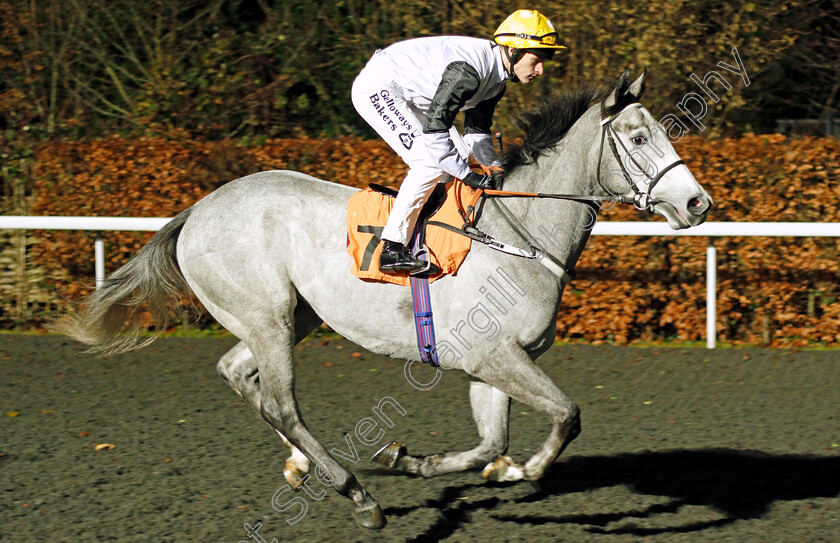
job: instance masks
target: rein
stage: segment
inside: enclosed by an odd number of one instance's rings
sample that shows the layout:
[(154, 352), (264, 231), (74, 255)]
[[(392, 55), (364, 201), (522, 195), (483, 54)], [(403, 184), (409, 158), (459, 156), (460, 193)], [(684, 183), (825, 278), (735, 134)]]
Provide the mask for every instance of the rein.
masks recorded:
[[(650, 197), (651, 192), (665, 174), (674, 168), (684, 164), (684, 160), (677, 160), (652, 177), (641, 167), (621, 140), (612, 125), (613, 121), (624, 112), (632, 108), (643, 107), (638, 102), (630, 104), (620, 111), (606, 118), (606, 109), (603, 100), (601, 106), (602, 117), (605, 117), (601, 122), (601, 138), (598, 157), (597, 178), (598, 183), (605, 192), (610, 193), (601, 180), (601, 167), (605, 138), (608, 142), (610, 149), (621, 170), (623, 177), (635, 193), (631, 196), (620, 196), (614, 195), (604, 196), (550, 193), (540, 193), (518, 192), (490, 189), (479, 189), (476, 196), (466, 213), (461, 213), (466, 222), (461, 229), (438, 223), (435, 224), (461, 233), (492, 248), (505, 253), (532, 259), (539, 259), (540, 263), (557, 275), (563, 273), (574, 278), (575, 272), (542, 247), (537, 246), (534, 242), (534, 238), (522, 223), (498, 198), (519, 197), (569, 200), (596, 206), (604, 202), (631, 204), (638, 210), (653, 213), (655, 204), (661, 202)], [(522, 249), (502, 243), (474, 227), (469, 217), (484, 197), (488, 198), (505, 220), (527, 245), (527, 249)], [(633, 180), (623, 163), (616, 144), (616, 138), (628, 158), (650, 182), (645, 192)]]
[[(607, 202), (631, 204), (639, 211), (653, 212), (653, 206), (661, 201), (651, 198), (650, 194), (652, 190), (665, 174), (675, 167), (685, 164), (683, 160), (677, 160), (666, 167), (653, 178), (641, 167), (621, 140), (612, 125), (613, 121), (624, 112), (632, 108), (642, 107), (640, 103), (632, 103), (619, 112), (601, 121), (602, 126), (597, 169), (597, 179), (600, 186), (609, 193), (609, 189), (603, 186), (601, 179), (601, 165), (605, 138), (609, 143), (611, 151), (622, 172), (623, 177), (634, 192), (634, 196), (619, 196), (615, 195), (605, 196), (547, 193), (540, 193), (518, 192), (489, 189), (484, 189), (483, 193), (489, 197), (521, 197), (559, 199), (588, 203), (593, 202), (598, 203)], [(650, 182), (646, 192), (640, 189), (633, 180), (623, 163), (616, 144), (616, 139), (626, 155)], [(602, 115), (606, 113), (603, 101), (601, 105)]]

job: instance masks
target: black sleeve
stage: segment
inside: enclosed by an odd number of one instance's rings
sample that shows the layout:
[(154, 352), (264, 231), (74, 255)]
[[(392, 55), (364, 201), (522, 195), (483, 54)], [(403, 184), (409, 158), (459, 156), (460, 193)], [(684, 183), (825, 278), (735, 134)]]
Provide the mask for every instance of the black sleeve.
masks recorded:
[(430, 104), (426, 120), (423, 127), (423, 133), (446, 132), (453, 126), (455, 118), (462, 107), (478, 90), (480, 83), (480, 78), (477, 71), (467, 63), (462, 61), (450, 63), (445, 69), (440, 83)]
[(496, 106), (505, 93), (506, 87), (502, 87), (502, 90), (495, 96), (479, 103), (473, 108), (466, 111), (465, 117), (464, 134), (475, 133), (489, 134), (492, 121)]

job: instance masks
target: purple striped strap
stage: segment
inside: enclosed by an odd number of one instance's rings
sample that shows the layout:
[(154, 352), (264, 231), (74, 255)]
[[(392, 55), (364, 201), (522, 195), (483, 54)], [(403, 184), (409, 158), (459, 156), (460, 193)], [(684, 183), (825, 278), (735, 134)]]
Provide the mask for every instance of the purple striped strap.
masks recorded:
[[(410, 279), (418, 344), (422, 361), (435, 367), (439, 367), (434, 330), (428, 277), (424, 276), (420, 277), (411, 276)], [(416, 255), (420, 248), (419, 240), (420, 236), (414, 236), (413, 250)], [(422, 260), (426, 261), (426, 252), (422, 250), (417, 257)]]

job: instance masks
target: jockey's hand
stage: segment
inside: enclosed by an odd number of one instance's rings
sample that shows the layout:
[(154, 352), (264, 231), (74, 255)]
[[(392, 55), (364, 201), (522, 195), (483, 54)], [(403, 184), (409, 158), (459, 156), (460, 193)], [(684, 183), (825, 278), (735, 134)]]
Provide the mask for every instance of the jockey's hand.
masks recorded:
[(504, 175), (504, 171), (500, 168), (496, 167), (492, 167), (490, 174), (493, 180), (494, 184), (494, 188), (501, 189), (503, 184)]
[(501, 189), (503, 184), (504, 171), (501, 167), (497, 166), (491, 166), (479, 165), (484, 174), (489, 175), (493, 178), (494, 184), (494, 189)]
[(464, 177), (463, 181), (467, 186), (478, 189), (496, 189), (496, 182), (493, 175), (486, 175), (478, 174), (474, 172), (471, 172)]

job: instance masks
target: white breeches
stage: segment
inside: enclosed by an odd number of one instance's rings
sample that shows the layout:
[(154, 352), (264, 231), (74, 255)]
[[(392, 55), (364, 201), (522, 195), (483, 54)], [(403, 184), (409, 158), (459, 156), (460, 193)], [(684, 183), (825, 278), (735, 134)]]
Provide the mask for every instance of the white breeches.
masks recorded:
[[(405, 100), (403, 91), (384, 70), (377, 66), (377, 56), (374, 57), (355, 79), (352, 89), (352, 102), (357, 111), (380, 136), (402, 159), (409, 166), (409, 170), (401, 185), (382, 235), (383, 239), (407, 244), (414, 230), (421, 209), (438, 182), (448, 182), (452, 177), (442, 171), (426, 150), (422, 135), (422, 127), (427, 115)], [(449, 131), (459, 153), (466, 159), (469, 155), (467, 145), (454, 127)]]

